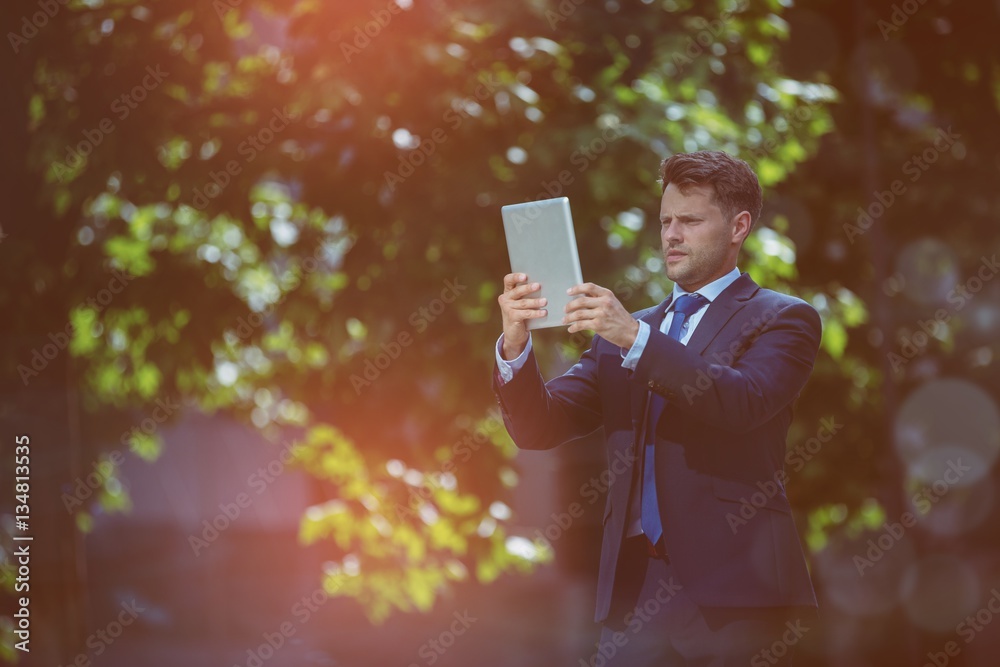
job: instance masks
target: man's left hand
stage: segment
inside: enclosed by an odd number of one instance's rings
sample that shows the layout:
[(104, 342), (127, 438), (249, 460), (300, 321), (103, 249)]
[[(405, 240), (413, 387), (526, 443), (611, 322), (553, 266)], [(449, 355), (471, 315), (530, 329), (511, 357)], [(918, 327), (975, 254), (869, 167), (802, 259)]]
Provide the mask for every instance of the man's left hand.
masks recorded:
[(609, 289), (590, 283), (584, 283), (568, 289), (568, 295), (582, 295), (570, 301), (566, 308), (567, 313), (562, 322), (570, 325), (568, 329), (570, 333), (585, 330), (591, 330), (610, 342), (625, 349), (630, 349), (638, 333), (639, 323), (624, 307)]

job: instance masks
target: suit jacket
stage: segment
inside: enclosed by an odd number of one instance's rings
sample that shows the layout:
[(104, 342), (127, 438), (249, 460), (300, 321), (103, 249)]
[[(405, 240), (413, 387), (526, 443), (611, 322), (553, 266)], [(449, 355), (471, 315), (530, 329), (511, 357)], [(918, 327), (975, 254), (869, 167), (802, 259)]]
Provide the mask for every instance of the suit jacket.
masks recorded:
[(625, 535), (632, 469), (622, 471), (622, 460), (637, 467), (644, 436), (643, 410), (650, 390), (665, 398), (666, 404), (655, 426), (655, 472), (665, 545), (681, 585), (699, 606), (733, 607), (816, 606), (816, 600), (784, 488), (787, 432), (793, 416), (793, 403), (811, 373), (821, 338), (821, 321), (814, 307), (800, 299), (761, 288), (744, 272), (710, 304), (686, 346), (658, 330), (671, 299), (633, 315), (651, 325), (650, 337), (634, 371), (622, 367), (623, 349), (595, 335), (590, 347), (568, 372), (545, 383), (532, 353), (510, 382), (503, 385), (494, 367), (493, 386), (509, 433), (519, 449), (549, 449), (604, 428), (611, 481), (605, 507), (595, 621), (602, 622), (608, 615), (620, 548)]

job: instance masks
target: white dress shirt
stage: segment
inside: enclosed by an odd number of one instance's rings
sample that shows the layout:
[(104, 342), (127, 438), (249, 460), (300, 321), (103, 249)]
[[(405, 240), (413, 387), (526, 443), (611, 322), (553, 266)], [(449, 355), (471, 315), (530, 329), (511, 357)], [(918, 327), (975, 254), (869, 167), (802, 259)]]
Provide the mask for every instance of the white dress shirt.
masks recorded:
[[(509, 382), (517, 371), (523, 366), (532, 348), (532, 341), (530, 335), (525, 348), (516, 359), (509, 361), (504, 359), (502, 355), (503, 333), (496, 343), (496, 360), (503, 384)], [(647, 323), (640, 320), (638, 333), (633, 344), (623, 356), (622, 367), (634, 370), (649, 338), (650, 329)], [(697, 293), (704, 297), (711, 303), (731, 284), (741, 275), (739, 269), (734, 267), (730, 272), (697, 290)], [(703, 307), (689, 317), (681, 332), (680, 342), (685, 346), (708, 308)], [(689, 293), (674, 283), (672, 299), (660, 326), (660, 332), (667, 333), (673, 317), (673, 307), (679, 296)]]

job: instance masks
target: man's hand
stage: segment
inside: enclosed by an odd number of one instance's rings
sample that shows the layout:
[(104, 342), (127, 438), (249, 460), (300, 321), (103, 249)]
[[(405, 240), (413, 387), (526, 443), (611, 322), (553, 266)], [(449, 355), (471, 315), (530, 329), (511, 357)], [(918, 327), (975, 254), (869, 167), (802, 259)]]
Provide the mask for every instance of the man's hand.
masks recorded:
[(631, 348), (639, 331), (639, 324), (617, 299), (611, 290), (591, 283), (585, 283), (569, 288), (568, 294), (581, 296), (570, 301), (566, 308), (567, 315), (563, 318), (563, 322), (569, 324), (568, 331), (572, 333), (589, 329), (610, 342), (625, 349)]
[(538, 292), (541, 288), (539, 283), (527, 283), (527, 276), (522, 273), (512, 273), (504, 277), (504, 292), (498, 298), (502, 313), (504, 331), (502, 356), (509, 361), (517, 358), (526, 347), (529, 334), (527, 327), (527, 320), (545, 316), (547, 311), (541, 307), (548, 301), (544, 298), (529, 298), (528, 295)]

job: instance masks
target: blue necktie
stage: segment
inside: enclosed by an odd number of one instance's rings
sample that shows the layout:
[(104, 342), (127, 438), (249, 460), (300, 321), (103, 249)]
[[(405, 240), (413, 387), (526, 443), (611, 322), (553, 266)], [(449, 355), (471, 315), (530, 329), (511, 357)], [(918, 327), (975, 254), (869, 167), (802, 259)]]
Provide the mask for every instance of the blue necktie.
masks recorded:
[[(643, 471), (641, 518), (641, 527), (651, 544), (656, 545), (663, 532), (657, 501), (654, 460), (655, 426), (666, 402), (658, 393), (650, 392), (648, 402)], [(676, 340), (680, 341), (682, 328), (691, 315), (695, 313), (708, 302), (706, 298), (698, 294), (684, 294), (677, 298), (672, 319), (667, 335)]]

